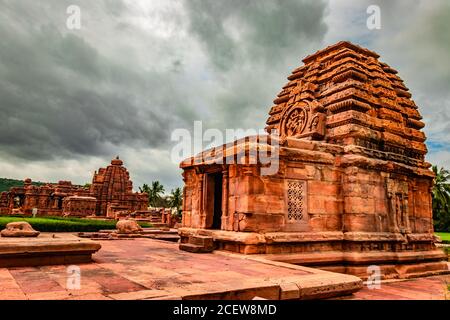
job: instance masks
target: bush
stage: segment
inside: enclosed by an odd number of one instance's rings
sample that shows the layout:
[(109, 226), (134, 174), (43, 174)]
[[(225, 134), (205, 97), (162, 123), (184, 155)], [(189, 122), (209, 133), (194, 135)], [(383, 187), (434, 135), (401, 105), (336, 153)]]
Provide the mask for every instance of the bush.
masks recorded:
[(450, 212), (449, 212), (442, 210), (433, 210), (433, 217), (434, 227), (435, 231), (440, 232), (450, 232)]
[[(24, 221), (28, 222), (35, 230), (43, 232), (96, 232), (100, 230), (115, 229), (117, 221), (115, 220), (97, 220), (74, 218), (52, 217), (38, 217), (34, 218), (30, 217), (22, 217), (0, 216), (0, 229), (4, 229), (9, 222)], [(151, 225), (147, 223), (138, 223), (143, 227), (150, 227)]]

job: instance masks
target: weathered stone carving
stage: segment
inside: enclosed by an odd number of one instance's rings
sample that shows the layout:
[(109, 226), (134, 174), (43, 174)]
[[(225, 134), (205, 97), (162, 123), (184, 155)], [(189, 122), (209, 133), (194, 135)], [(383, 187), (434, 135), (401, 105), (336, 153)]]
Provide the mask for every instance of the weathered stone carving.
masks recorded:
[(7, 224), (5, 229), (1, 231), (1, 236), (4, 237), (37, 237), (40, 233), (40, 232), (33, 229), (31, 225), (27, 222), (23, 221), (18, 221), (20, 222), (12, 222)]
[(116, 225), (117, 233), (122, 234), (131, 234), (138, 233), (142, 231), (142, 227), (134, 220), (119, 220)]
[(290, 137), (295, 138), (302, 138), (309, 137), (313, 139), (323, 139), (325, 132), (325, 122), (326, 116), (322, 111), (324, 110), (322, 106), (316, 102), (309, 104), (310, 103), (293, 104), (282, 113), (280, 125), (278, 129), (282, 138)]
[(391, 227), (393, 232), (410, 233), (411, 231), (409, 224), (408, 203), (408, 183), (403, 181), (398, 181), (390, 178), (386, 178), (386, 188), (387, 196), (389, 203), (389, 214)]
[(287, 191), (287, 218), (288, 222), (297, 222), (303, 220), (305, 215), (307, 214), (306, 209), (306, 181), (288, 180), (287, 183), (288, 184)]

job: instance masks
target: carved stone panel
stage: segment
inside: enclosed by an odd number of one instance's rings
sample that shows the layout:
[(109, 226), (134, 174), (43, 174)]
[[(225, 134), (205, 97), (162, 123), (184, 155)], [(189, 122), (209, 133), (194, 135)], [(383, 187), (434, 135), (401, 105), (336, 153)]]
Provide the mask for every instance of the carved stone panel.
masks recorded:
[(323, 112), (323, 108), (319, 103), (300, 102), (293, 104), (284, 111), (281, 119), (279, 131), (282, 137), (287, 137), (300, 138), (309, 137), (313, 139), (322, 139), (325, 134), (325, 122), (326, 116)]
[(286, 219), (287, 223), (294, 223), (305, 222), (307, 219), (307, 200), (306, 185), (306, 181), (302, 180), (287, 180), (286, 193), (287, 214)]
[(385, 185), (386, 183), (386, 191), (388, 202), (389, 213), (390, 227), (393, 232), (410, 233), (411, 231), (409, 222), (408, 191), (408, 184), (406, 181), (402, 181), (389, 178), (386, 178)]

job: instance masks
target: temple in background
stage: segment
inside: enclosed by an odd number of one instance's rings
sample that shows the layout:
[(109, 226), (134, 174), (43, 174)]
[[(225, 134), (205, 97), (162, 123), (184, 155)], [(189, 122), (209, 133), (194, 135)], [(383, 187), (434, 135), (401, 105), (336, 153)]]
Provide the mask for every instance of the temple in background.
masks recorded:
[(74, 185), (69, 181), (60, 181), (56, 184), (48, 184), (41, 186), (32, 185), (31, 179), (25, 179), (23, 187), (12, 187), (9, 192), (2, 192), (0, 196), (0, 214), (36, 214), (40, 216), (89, 216), (94, 215), (115, 218), (116, 213), (128, 213), (147, 210), (148, 202), (148, 197), (146, 193), (134, 193), (128, 171), (123, 165), (123, 161), (118, 158), (111, 160), (110, 165), (95, 172), (93, 177), (92, 184), (88, 187)]

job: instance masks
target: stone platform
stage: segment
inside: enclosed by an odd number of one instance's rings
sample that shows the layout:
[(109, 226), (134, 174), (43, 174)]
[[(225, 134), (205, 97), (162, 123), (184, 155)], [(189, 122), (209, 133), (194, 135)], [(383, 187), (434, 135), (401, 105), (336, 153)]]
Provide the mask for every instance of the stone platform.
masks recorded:
[(81, 239), (70, 234), (58, 234), (44, 233), (36, 238), (0, 238), (0, 267), (14, 267), (52, 265), (69, 264), (88, 263), (92, 261), (92, 255), (101, 248), (100, 244), (89, 240)]
[(0, 268), (0, 300), (7, 299), (116, 299), (120, 300), (151, 299), (251, 299), (256, 296), (268, 299), (308, 299), (327, 298), (351, 294), (362, 287), (362, 281), (357, 277), (266, 260), (255, 257), (237, 255), (228, 253), (208, 253), (200, 255), (178, 250), (178, 244), (163, 241), (141, 238), (137, 238), (132, 241), (125, 240), (109, 241), (98, 241), (103, 248), (93, 256), (94, 264), (79, 264), (81, 275), (81, 290), (66, 290), (67, 276), (67, 266), (46, 266), (30, 268)]
[(136, 233), (126, 234), (117, 233), (117, 230), (101, 230), (98, 232), (83, 232), (77, 233), (78, 237), (91, 239), (92, 240), (121, 240), (125, 239), (146, 238), (168, 241), (173, 242), (177, 242), (180, 238), (176, 229), (164, 228), (143, 228), (142, 231)]
[[(239, 232), (219, 230), (207, 230), (191, 228), (179, 228), (181, 238), (180, 249), (187, 250), (181, 246), (190, 244), (184, 242), (187, 238), (191, 239), (199, 236), (211, 238), (214, 243), (209, 251), (220, 250), (258, 257), (269, 260), (310, 267), (319, 268), (323, 270), (340, 273), (352, 274), (364, 280), (368, 278), (368, 267), (372, 265), (379, 265), (383, 280), (388, 279), (413, 278), (420, 276), (429, 276), (450, 273), (446, 260), (446, 255), (442, 249), (434, 246), (427, 250), (400, 250), (396, 251), (380, 250), (380, 243), (401, 244), (407, 238), (386, 233), (346, 233), (338, 231), (334, 232), (295, 232), (285, 233), (279, 232), (269, 233)], [(366, 244), (363, 251), (355, 251), (346, 249), (352, 244), (365, 242), (371, 241), (378, 245), (377, 250)], [(431, 241), (427, 235), (420, 239), (416, 234), (416, 239), (407, 239), (418, 247), (426, 241)]]

